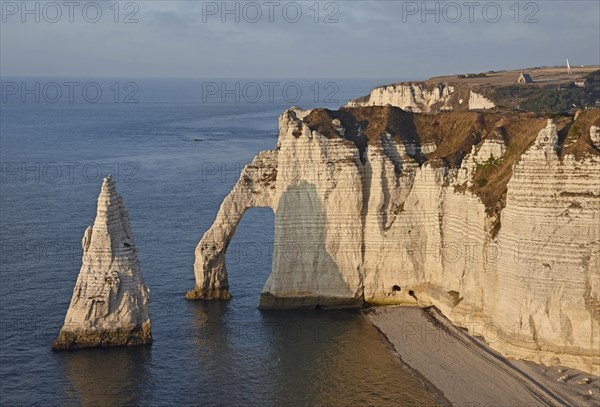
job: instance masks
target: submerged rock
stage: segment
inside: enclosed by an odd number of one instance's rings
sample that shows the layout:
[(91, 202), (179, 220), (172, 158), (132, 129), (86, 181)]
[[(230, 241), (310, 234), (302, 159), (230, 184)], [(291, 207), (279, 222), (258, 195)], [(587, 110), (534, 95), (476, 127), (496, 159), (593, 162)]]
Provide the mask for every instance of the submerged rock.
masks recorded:
[(130, 226), (128, 215), (121, 197), (117, 192), (114, 181), (110, 175), (103, 182), (98, 201), (96, 218), (94, 224), (86, 229), (82, 242), (83, 252), (83, 261), (63, 327), (60, 331), (59, 336), (52, 344), (52, 349), (74, 349), (78, 348), (151, 344), (152, 340), (149, 312), (149, 290), (144, 283)]

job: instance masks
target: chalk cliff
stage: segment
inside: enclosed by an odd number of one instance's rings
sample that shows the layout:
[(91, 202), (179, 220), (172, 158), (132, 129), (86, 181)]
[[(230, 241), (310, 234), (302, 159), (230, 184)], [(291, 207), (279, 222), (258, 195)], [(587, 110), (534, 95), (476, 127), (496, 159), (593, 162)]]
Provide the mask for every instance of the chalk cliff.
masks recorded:
[(52, 344), (52, 349), (71, 349), (89, 347), (148, 344), (152, 342), (149, 312), (149, 290), (144, 283), (129, 222), (129, 218), (122, 199), (116, 190), (114, 180), (109, 176), (104, 179), (98, 200), (96, 217), (93, 226), (87, 227), (82, 241), (83, 253), (83, 262), (66, 316), (65, 321), (58, 338)]
[(572, 117), (562, 116), (552, 120), (527, 113), (454, 111), (435, 114), (418, 114), (387, 106), (304, 111), (293, 107), (281, 115), (277, 148), (261, 152), (243, 171), (237, 184), (225, 199), (214, 222), (197, 246), (195, 267), (196, 287), (186, 295), (191, 299), (226, 299), (230, 297), (224, 254), (243, 213), (250, 207), (271, 207), (275, 214), (275, 243), (271, 273), (260, 297), (261, 308), (310, 307), (358, 307), (368, 304), (435, 305), (455, 323), (469, 328), (472, 334), (484, 336), (493, 347), (511, 356), (551, 364), (562, 364), (598, 374), (600, 367), (600, 153), (597, 142), (600, 111), (591, 109)]
[(407, 82), (377, 87), (368, 95), (348, 102), (347, 107), (385, 106), (389, 105), (414, 112), (431, 112), (455, 110), (481, 110), (494, 108), (496, 104), (488, 98), (467, 86), (458, 84), (447, 83)]
[(574, 108), (597, 107), (600, 96), (600, 71), (596, 65), (582, 68), (574, 75), (566, 75), (566, 67), (542, 67), (527, 69), (533, 79), (533, 83), (517, 83), (522, 71), (491, 71), (483, 73), (440, 76), (421, 81), (402, 82), (380, 86), (372, 90), (368, 95), (349, 101), (346, 107), (392, 106), (415, 112), (431, 112), (485, 110), (491, 109), (500, 110), (520, 110), (534, 112), (573, 112)]

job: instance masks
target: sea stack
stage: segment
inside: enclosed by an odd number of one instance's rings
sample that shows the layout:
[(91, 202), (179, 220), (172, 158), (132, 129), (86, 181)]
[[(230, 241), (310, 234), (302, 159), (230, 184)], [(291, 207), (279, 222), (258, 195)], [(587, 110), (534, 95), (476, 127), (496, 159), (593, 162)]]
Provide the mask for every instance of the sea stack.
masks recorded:
[(52, 349), (73, 349), (89, 347), (127, 346), (148, 344), (152, 342), (149, 312), (149, 290), (144, 283), (130, 226), (128, 214), (121, 197), (117, 192), (113, 178), (109, 175), (103, 182), (97, 205), (97, 212), (94, 224), (86, 229), (82, 242), (83, 252), (83, 259), (81, 268), (63, 326), (58, 337), (52, 344)]

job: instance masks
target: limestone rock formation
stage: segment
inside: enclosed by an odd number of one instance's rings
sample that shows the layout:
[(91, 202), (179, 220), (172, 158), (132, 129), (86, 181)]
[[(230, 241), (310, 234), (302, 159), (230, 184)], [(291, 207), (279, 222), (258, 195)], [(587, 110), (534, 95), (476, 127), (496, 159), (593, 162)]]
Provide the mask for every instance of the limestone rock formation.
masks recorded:
[(257, 155), (251, 163), (245, 167), (239, 180), (232, 191), (225, 199), (221, 206), (213, 226), (207, 231), (196, 249), (196, 259), (195, 266), (196, 288), (185, 295), (189, 299), (230, 299), (225, 260), (225, 253), (237, 226), (244, 212), (250, 207), (271, 206), (275, 189), (275, 181), (277, 174), (277, 151), (264, 151)]
[(469, 99), (468, 104), (468, 108), (471, 110), (486, 109), (490, 109), (495, 107), (495, 105), (492, 101), (480, 94), (472, 91), (470, 91)]
[(260, 153), (244, 171), (196, 249), (196, 285), (187, 298), (221, 299), (230, 297), (224, 254), (245, 209), (258, 206), (271, 207), (275, 214), (275, 243), (271, 274), (264, 287), (259, 306), (267, 308), (304, 307), (354, 307), (366, 304), (436, 305), (450, 320), (486, 337), (492, 346), (510, 356), (569, 366), (598, 374), (600, 361), (600, 152), (596, 144), (600, 111), (593, 108), (574, 117), (563, 117), (553, 121), (524, 112), (447, 112), (434, 115), (409, 113), (390, 106), (304, 111), (293, 107), (280, 117), (280, 133), (276, 149)]
[(414, 112), (434, 112), (454, 110), (471, 110), (490, 109), (495, 107), (494, 103), (483, 95), (474, 91), (467, 86), (458, 84), (417, 82), (408, 82), (389, 85), (376, 88), (367, 96), (349, 101), (346, 107), (388, 106), (397, 107)]
[[(522, 72), (518, 70), (489, 71), (476, 74), (472, 73), (466, 74), (440, 76), (420, 81), (401, 82), (380, 86), (374, 89), (367, 95), (349, 101), (346, 107), (390, 106), (413, 112), (432, 113), (448, 111), (464, 111), (493, 109), (498, 110), (522, 110), (534, 112), (561, 112), (572, 111), (574, 107), (598, 107), (596, 102), (600, 97), (600, 87), (597, 86), (599, 71), (597, 65), (584, 68), (574, 76), (564, 76), (565, 70), (554, 67), (541, 67), (529, 69), (535, 83), (516, 83)], [(585, 85), (585, 98), (579, 90), (572, 87), (573, 80)]]
[(374, 88), (370, 95), (362, 99), (353, 100), (348, 103), (348, 107), (371, 106), (384, 106), (389, 105), (416, 112), (430, 112), (434, 106), (438, 106), (439, 110), (451, 110), (449, 103), (454, 94), (455, 90), (453, 86), (441, 83), (433, 86), (421, 83), (401, 83), (397, 84)]
[(52, 344), (52, 349), (72, 349), (90, 347), (149, 344), (152, 342), (149, 309), (149, 290), (144, 283), (127, 213), (122, 198), (118, 195), (113, 178), (109, 176), (104, 179), (98, 200), (96, 217), (93, 226), (87, 227), (82, 241), (83, 251), (83, 261), (63, 327), (60, 331), (59, 336)]

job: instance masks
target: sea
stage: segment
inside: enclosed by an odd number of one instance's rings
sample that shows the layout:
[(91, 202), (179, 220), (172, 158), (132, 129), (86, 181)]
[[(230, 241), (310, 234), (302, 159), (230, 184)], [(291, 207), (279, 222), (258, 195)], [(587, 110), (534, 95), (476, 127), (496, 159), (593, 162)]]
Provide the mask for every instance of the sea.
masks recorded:
[[(120, 405), (281, 406), (435, 406), (437, 400), (397, 357), (385, 339), (357, 310), (258, 310), (259, 295), (271, 269), (275, 214), (268, 207), (247, 210), (226, 255), (233, 300), (222, 302), (187, 301), (183, 294), (194, 286), (194, 249), (205, 231), (210, 227), (221, 203), (238, 178), (241, 170), (259, 151), (276, 147), (279, 115), (291, 106), (337, 108), (352, 98), (368, 94), (372, 88), (395, 80), (231, 79), (25, 78), (3, 77), (0, 110), (0, 268), (0, 405), (5, 406), (28, 405), (52, 406), (65, 405), (108, 406)], [(152, 346), (52, 352), (49, 347), (62, 325), (81, 264), (81, 241), (85, 228), (93, 222), (102, 178), (111, 173), (128, 210), (144, 278), (151, 291)]]

